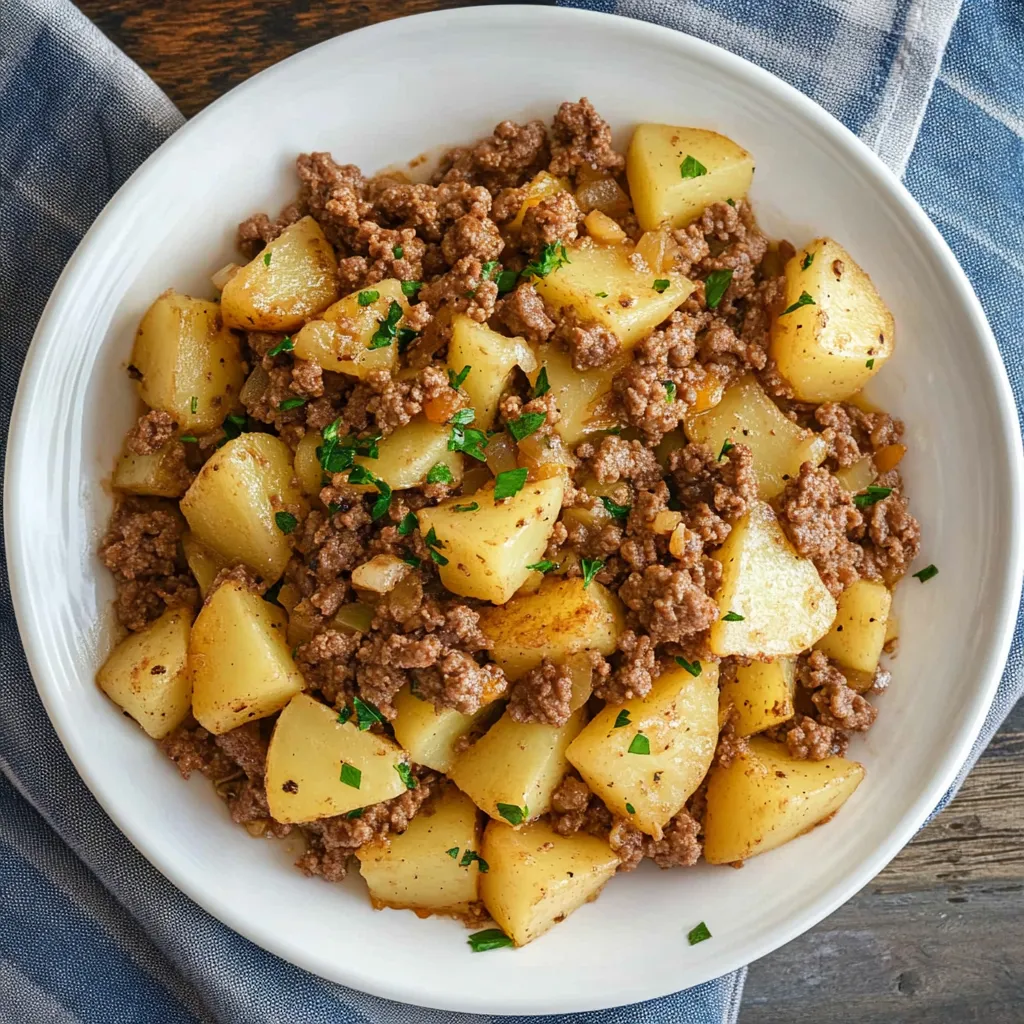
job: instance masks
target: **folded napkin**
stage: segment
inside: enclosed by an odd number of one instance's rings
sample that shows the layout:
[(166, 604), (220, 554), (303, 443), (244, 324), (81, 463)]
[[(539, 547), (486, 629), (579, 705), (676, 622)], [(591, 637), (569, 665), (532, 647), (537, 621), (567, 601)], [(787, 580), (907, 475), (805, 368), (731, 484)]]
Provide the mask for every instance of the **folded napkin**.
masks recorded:
[[(439, 1024), (498, 1020), (403, 1007), (322, 981), (252, 946), (197, 908), (144, 861), (99, 808), (65, 756), (36, 695), (18, 640), (5, 564), (0, 565), (0, 640), (5, 694), (0, 726), (0, 1024), (191, 1024), (202, 1021), (296, 1024), (309, 1021)], [(1013, 299), (1024, 287), (1024, 185), (1017, 170), (1024, 161), (1024, 39), (1015, 18), (1015, 0), (977, 0), (958, 16), (956, 0), (794, 0), (783, 7), (732, 0), (626, 0), (570, 4), (661, 22), (727, 47), (785, 77), (843, 119), (900, 173), (947, 237), (975, 284), (998, 336), (1019, 403), (1024, 390), (1021, 328)], [(183, 121), (159, 89), (65, 0), (1, 0), (0, 5), (0, 314), (4, 327), (0, 359), (0, 431), (5, 442), (19, 371), (34, 327), (55, 279), (91, 221), (133, 169)], [(736, 1020), (744, 977), (739, 973), (670, 997), (609, 1011), (572, 1015), (575, 1024), (709, 1024)], [(1006, 674), (972, 762), (1024, 687), (1020, 628)], [(970, 173), (985, 153), (985, 175)]]

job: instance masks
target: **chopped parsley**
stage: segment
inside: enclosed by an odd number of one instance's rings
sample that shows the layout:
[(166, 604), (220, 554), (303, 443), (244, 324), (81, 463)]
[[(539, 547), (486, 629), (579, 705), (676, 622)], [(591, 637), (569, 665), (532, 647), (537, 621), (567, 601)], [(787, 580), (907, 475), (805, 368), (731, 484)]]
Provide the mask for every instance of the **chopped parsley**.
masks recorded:
[(676, 656), (675, 660), (677, 664), (688, 672), (692, 676), (697, 677), (701, 675), (702, 669), (701, 663), (698, 659), (691, 663), (681, 656)]
[(517, 442), (534, 433), (546, 420), (546, 413), (531, 412), (523, 414), (507, 423), (510, 432)]
[(467, 848), (464, 852), (459, 864), (460, 867), (468, 867), (475, 861), (478, 863), (480, 872), (486, 874), (489, 870), (489, 863), (481, 857), (474, 851)]
[(604, 291), (599, 292), (595, 293), (595, 297), (605, 298), (608, 297), (608, 293)]
[(339, 420), (335, 420), (322, 430), (322, 444), (316, 448), (317, 457), (324, 472), (330, 474), (343, 472), (353, 467), (356, 454), (372, 459), (379, 458), (378, 444), (382, 436), (379, 432), (360, 438), (349, 435), (338, 437)]
[(525, 278), (535, 277), (544, 278), (558, 269), (562, 266), (571, 262), (567, 254), (565, 245), (559, 241), (545, 244), (539, 257), (528, 263), (521, 272), (521, 276)]
[(492, 279), (499, 265), (498, 260), (491, 260), (483, 263), (481, 267), (483, 281)]
[(512, 270), (504, 270), (497, 275), (495, 281), (498, 288), (499, 295), (505, 294), (511, 291), (515, 288), (518, 277), (517, 271)]
[(631, 814), (635, 814), (635, 808), (630, 802), (626, 802), (625, 806), (627, 813)]
[(266, 267), (270, 266), (272, 258), (272, 253), (268, 251), (264, 253), (263, 258), (263, 262)]
[(275, 513), (275, 523), (282, 533), (286, 534), (290, 534), (296, 529), (298, 522), (296, 516), (289, 512), (285, 511), (279, 511)]
[(407, 550), (405, 554), (402, 558), (403, 562), (413, 568), (419, 568), (421, 564), (421, 560), (415, 556), (411, 555)]
[(934, 564), (931, 564), (918, 572), (913, 574), (913, 578), (918, 578), (922, 583), (926, 582), (936, 576), (939, 571)]
[(379, 300), (381, 294), (376, 290), (364, 290), (359, 292), (357, 298), (358, 306), (365, 307)]
[(227, 442), (240, 436), (247, 424), (247, 420), (245, 416), (240, 414), (229, 414), (221, 424), (226, 436), (217, 444), (218, 448)]
[(419, 529), (419, 522), (417, 517), (414, 512), (408, 511), (397, 527), (397, 531), (400, 536), (407, 536), (414, 530)]
[(585, 590), (604, 566), (604, 561), (599, 559), (593, 559), (581, 558), (580, 564), (583, 575), (583, 585)]
[(286, 336), (266, 353), (272, 357), (284, 353), (294, 351), (294, 342), (290, 336)]
[(523, 467), (512, 470), (505, 471), (498, 474), (495, 481), (494, 496), (495, 502), (512, 497), (522, 489), (526, 482), (528, 474), (528, 469)]
[(893, 489), (889, 487), (885, 487), (870, 485), (866, 488), (866, 493), (858, 494), (853, 497), (854, 504), (859, 508), (865, 508), (873, 505), (891, 494)]
[(717, 459), (720, 463), (729, 452), (735, 448), (735, 445), (727, 438), (723, 443), (723, 444)]
[(496, 806), (500, 815), (513, 826), (517, 826), (526, 821), (529, 815), (528, 807), (525, 805), (521, 808), (516, 805), (498, 802)]
[(533, 389), (532, 398), (538, 398), (547, 393), (550, 389), (546, 366), (542, 366)]
[(546, 574), (558, 568), (558, 564), (550, 560), (545, 559), (525, 566), (529, 570), (535, 571)]
[(448, 372), (448, 376), (450, 387), (455, 390), (458, 390), (464, 382), (471, 369), (471, 365), (467, 365), (457, 374), (449, 368)]
[(392, 250), (394, 259), (401, 260), (404, 256), (404, 247), (401, 245), (395, 245)]
[(872, 369), (874, 365), (874, 358), (870, 358), (866, 360), (865, 366), (869, 369)]
[(449, 451), (460, 451), (479, 461), (486, 461), (484, 450), (488, 443), (486, 434), (478, 429), (468, 426), (475, 418), (475, 410), (471, 408), (465, 408), (456, 412), (449, 422), (452, 428), (447, 446)]
[(420, 333), (408, 327), (402, 327), (398, 329), (397, 336), (399, 353), (404, 353), (413, 340), (419, 336)]
[(465, 505), (456, 504), (452, 507), (455, 512), (471, 512), (479, 510), (480, 506), (476, 501)]
[(190, 410), (192, 414), (197, 413), (198, 409), (198, 396), (192, 395), (190, 403)]
[(365, 808), (360, 807), (355, 809), (351, 811), (346, 814), (346, 818), (350, 820), (354, 819), (358, 819), (362, 817), (364, 812)]
[(717, 309), (728, 288), (733, 276), (733, 269), (713, 270), (705, 280), (705, 301), (708, 308)]
[(726, 203), (730, 206), (735, 208), (735, 202), (733, 198), (726, 198)]
[(404, 296), (408, 298), (415, 298), (423, 285), (423, 282), (417, 281), (401, 281), (401, 289)]
[(639, 755), (650, 755), (650, 743), (649, 738), (642, 733), (638, 732), (634, 737), (628, 748), (628, 753)]
[(428, 484), (452, 484), (454, 481), (453, 475), (449, 467), (446, 464), (438, 462), (427, 473), (426, 480)]
[(630, 712), (626, 709), (621, 709), (617, 716), (613, 728), (618, 729), (630, 724)]
[(401, 762), (395, 765), (395, 770), (405, 785), (407, 790), (411, 790), (417, 788), (417, 780), (413, 775), (410, 765), (406, 762)]
[(680, 165), (680, 176), (684, 179), (694, 178), (703, 176), (708, 173), (707, 168), (699, 161), (691, 155), (687, 155)]
[(812, 297), (806, 291), (802, 291), (797, 301), (786, 308), (780, 316), (786, 315), (804, 306), (816, 304)]
[(375, 500), (371, 510), (371, 518), (375, 521), (383, 517), (389, 509), (392, 497), (392, 489), (384, 480), (376, 477), (361, 465), (355, 465), (349, 470), (348, 483), (359, 485), (372, 485), (378, 492), (378, 496)]
[(385, 720), (383, 715), (374, 704), (355, 696), (353, 700), (357, 724), (360, 731), (368, 731), (373, 724), (384, 724)]
[(807, 270), (811, 266), (815, 258), (815, 254), (811, 252), (805, 253), (805, 256), (801, 263), (801, 270)]
[(404, 314), (401, 305), (396, 301), (392, 299), (385, 319), (379, 322), (378, 327), (370, 340), (369, 349), (373, 350), (389, 346), (397, 335), (397, 324)]
[(280, 411), (287, 411), (305, 406), (307, 399), (300, 397), (295, 397), (283, 400), (278, 407)]
[(656, 279), (653, 283), (652, 287), (657, 293), (663, 293), (669, 286), (671, 282), (667, 279)]
[(337, 717), (337, 721), (341, 724), (346, 724), (352, 716), (352, 710), (347, 705), (342, 708)]
[(437, 549), (443, 546), (441, 541), (437, 537), (434, 527), (431, 527), (425, 538), (425, 542), (430, 550), (430, 558), (437, 564), (443, 567), (447, 565), (449, 561), (446, 557), (441, 554)]
[(670, 381), (661, 381), (666, 393), (666, 402), (671, 403), (675, 401), (677, 390), (677, 386), (673, 381), (669, 380)]
[(198, 438), (194, 435), (181, 435), (178, 440), (185, 443), (198, 443)]
[(468, 944), (473, 952), (482, 952), (513, 945), (513, 940), (498, 928), (492, 928), (471, 934), (467, 940)]
[(285, 582), (283, 576), (263, 594), (263, 599), (269, 603), (275, 604), (279, 605), (279, 596), (281, 588)]
[(730, 610), (722, 617), (722, 621), (733, 622), (744, 621), (744, 616), (738, 614)]
[(361, 770), (347, 763), (341, 763), (340, 781), (344, 784), (356, 789), (360, 789), (361, 785)]
[(619, 504), (607, 496), (601, 496), (601, 501), (605, 509), (613, 518), (624, 521), (628, 518), (632, 506)]
[(711, 938), (712, 936), (706, 924), (702, 921), (688, 933), (687, 937), (689, 945), (693, 945)]
[(454, 860), (458, 858), (459, 850), (458, 846), (447, 850), (446, 854)]

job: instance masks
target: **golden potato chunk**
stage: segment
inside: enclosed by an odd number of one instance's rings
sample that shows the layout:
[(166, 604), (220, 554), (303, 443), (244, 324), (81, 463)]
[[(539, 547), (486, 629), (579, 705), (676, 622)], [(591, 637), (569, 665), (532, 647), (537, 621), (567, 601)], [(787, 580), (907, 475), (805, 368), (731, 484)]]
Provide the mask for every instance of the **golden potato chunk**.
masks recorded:
[[(436, 560), (442, 584), (453, 593), (501, 604), (508, 601), (530, 574), (529, 566), (541, 559), (561, 507), (564, 483), (558, 477), (527, 483), (513, 497), (495, 502), (493, 487), (450, 499), (435, 507), (422, 509), (418, 514), (421, 532), (443, 561)], [(429, 539), (432, 530), (436, 543)]]
[(637, 219), (644, 230), (652, 230), (665, 223), (674, 228), (688, 224), (713, 203), (745, 197), (754, 173), (754, 158), (732, 140), (715, 132), (702, 129), (655, 124), (641, 124), (635, 129), (627, 154), (626, 170)]
[(673, 667), (657, 678), (646, 697), (634, 698), (621, 705), (608, 705), (592, 720), (568, 748), (567, 757), (593, 791), (615, 815), (629, 819), (636, 827), (660, 840), (663, 826), (681, 809), (708, 772), (718, 739), (718, 665), (711, 663), (702, 665), (696, 677), (683, 667)]
[(568, 260), (545, 276), (534, 281), (536, 289), (548, 305), (557, 311), (572, 306), (581, 319), (597, 322), (608, 328), (618, 338), (624, 349), (629, 349), (652, 331), (688, 298), (695, 286), (690, 280), (672, 271), (638, 271), (628, 260), (632, 250), (630, 246), (601, 246), (586, 239), (566, 249), (565, 255)]
[(196, 580), (199, 587), (201, 596), (205, 599), (212, 583), (217, 574), (228, 565), (223, 558), (198, 541), (194, 535), (189, 530), (182, 538), (182, 546), (189, 569)]
[(862, 764), (839, 757), (817, 761), (793, 759), (783, 745), (758, 737), (749, 739), (749, 750), (736, 757), (728, 767), (716, 766), (710, 772), (707, 793), (704, 856), (710, 864), (731, 864), (776, 848), (806, 832), (827, 819), (841, 807), (861, 782), (865, 772)]
[(189, 667), (192, 677), (192, 711), (199, 723), (212, 734), (219, 735), (255, 719), (263, 718), (278, 711), (303, 689), (303, 677), (295, 665), (284, 635), (286, 616), (283, 609), (268, 602), (236, 580), (226, 580), (207, 599), (192, 628), (188, 651)]
[(612, 653), (626, 624), (621, 603), (615, 594), (595, 581), (585, 587), (581, 578), (547, 577), (535, 592), (516, 597), (501, 608), (483, 609), (479, 625), (488, 638), (491, 657), (513, 682), (547, 657), (558, 664), (580, 651), (594, 650), (606, 655)]
[(158, 740), (173, 731), (187, 716), (191, 705), (192, 685), (187, 666), (188, 645), (192, 611), (186, 608), (172, 608), (143, 630), (130, 635), (117, 646), (97, 673), (96, 681), (102, 691), (124, 711), (137, 721), (149, 736)]
[(114, 471), (111, 483), (114, 489), (125, 493), (173, 498), (181, 497), (186, 489), (187, 477), (182, 472), (182, 465), (179, 459), (179, 442), (172, 441), (157, 451), (149, 454), (139, 454), (126, 450), (119, 458)]
[(567, 837), (561, 836), (544, 823), (537, 822), (517, 830), (492, 820), (484, 832), (483, 854), (489, 866), (488, 872), (480, 876), (480, 893), (488, 912), (518, 947), (535, 939), (588, 901), (593, 900), (619, 867), (619, 859), (604, 840), (580, 833)]
[(294, 475), (306, 495), (314, 499), (318, 497), (325, 484), (325, 475), (317, 455), (317, 449), (323, 444), (322, 433), (308, 431), (298, 443), (294, 456)]
[(448, 350), (447, 363), (451, 373), (457, 376), (469, 367), (461, 386), (470, 398), (470, 405), (476, 412), (474, 424), (480, 430), (489, 430), (494, 424), (497, 413), (499, 400), (517, 366), (529, 374), (536, 369), (537, 361), (533, 351), (522, 338), (510, 338), (500, 334), (462, 314), (452, 316), (452, 334)]
[(279, 578), (291, 554), (291, 545), (276, 515), (284, 504), (306, 506), (305, 498), (293, 482), (292, 451), (284, 442), (270, 434), (251, 432), (229, 441), (210, 457), (181, 501), (180, 506), (196, 539), (231, 564), (244, 563), (259, 573), (268, 584)]
[(773, 322), (770, 353), (780, 372), (792, 386), (796, 399), (809, 402), (842, 401), (861, 390), (894, 352), (895, 334), (894, 319), (869, 277), (839, 244), (829, 239), (818, 239), (792, 257), (785, 266), (785, 291), (782, 311)]
[(881, 581), (862, 579), (852, 584), (840, 595), (835, 619), (829, 631), (815, 646), (842, 667), (872, 676), (877, 668), (886, 639), (892, 595)]
[(244, 376), (239, 342), (236, 335), (222, 325), (220, 307), (215, 303), (193, 298), (169, 290), (156, 299), (139, 324), (131, 356), (131, 366), (141, 375), (138, 379), (139, 395), (149, 407), (168, 412), (184, 434), (209, 432), (220, 426), (227, 414), (237, 407)]
[(307, 215), (287, 228), (250, 262), (235, 273), (224, 285), (220, 299), (225, 325), (245, 330), (284, 332), (297, 330), (308, 319), (323, 311), (338, 297), (337, 264), (334, 250), (313, 218)]
[(866, 489), (876, 479), (876, 470), (873, 458), (870, 456), (866, 456), (849, 466), (838, 469), (833, 475), (848, 492), (855, 494)]
[(449, 787), (433, 802), (415, 817), (404, 832), (370, 842), (356, 851), (361, 874), (366, 881), (374, 908), (411, 909), (421, 913), (465, 913), (478, 898), (479, 860), (482, 836), (476, 805), (454, 787)]
[(743, 737), (757, 733), (791, 719), (795, 713), (793, 700), (796, 682), (796, 663), (794, 658), (780, 658), (770, 662), (754, 662), (736, 667), (735, 676), (722, 684), (720, 692), (720, 721), (723, 725), (731, 710), (735, 711), (734, 726), (736, 735)]
[(405, 752), (387, 737), (359, 729), (354, 718), (343, 724), (336, 710), (301, 692), (290, 701), (277, 720), (268, 750), (266, 770), (267, 799), (272, 818), (285, 823), (303, 822), (334, 816), (398, 796), (408, 788), (405, 779), (411, 777)]
[[(453, 485), (462, 482), (464, 458), (460, 452), (447, 449), (452, 429), (449, 425), (432, 423), (420, 416), (405, 426), (400, 427), (378, 443), (378, 458), (373, 459), (360, 455), (355, 456), (355, 463), (363, 466), (376, 477), (385, 481), (394, 490), (408, 489), (425, 483), (430, 470), (439, 465), (446, 467), (451, 474)], [(374, 490), (370, 485), (352, 485), (361, 490)]]
[(397, 364), (400, 344), (398, 332), (404, 324), (403, 317), (408, 311), (408, 302), (397, 279), (386, 279), (370, 287), (348, 295), (333, 304), (316, 319), (310, 321), (299, 331), (294, 340), (296, 357), (318, 362), (323, 369), (363, 378), (373, 370), (393, 370)]
[(501, 704), (488, 704), (472, 715), (465, 715), (451, 708), (435, 708), (434, 703), (418, 698), (406, 685), (396, 696), (394, 702), (397, 714), (393, 724), (395, 737), (414, 762), (447, 773), (457, 757), (456, 746), (460, 740), (500, 713)]
[(762, 659), (796, 655), (811, 646), (826, 633), (835, 615), (836, 604), (811, 561), (800, 557), (790, 543), (769, 506), (758, 501), (733, 527), (724, 544), (713, 555), (723, 566), (722, 582), (716, 595), (720, 618), (711, 626), (709, 641), (710, 649), (721, 657), (733, 655)]
[(687, 415), (684, 421), (686, 435), (690, 441), (704, 443), (717, 454), (722, 450), (726, 442), (750, 446), (758, 481), (759, 496), (766, 501), (781, 493), (789, 480), (797, 477), (803, 461), (818, 466), (828, 455), (828, 445), (823, 437), (801, 427), (786, 417), (766, 394), (752, 375), (747, 375), (728, 388), (718, 403), (708, 411)]

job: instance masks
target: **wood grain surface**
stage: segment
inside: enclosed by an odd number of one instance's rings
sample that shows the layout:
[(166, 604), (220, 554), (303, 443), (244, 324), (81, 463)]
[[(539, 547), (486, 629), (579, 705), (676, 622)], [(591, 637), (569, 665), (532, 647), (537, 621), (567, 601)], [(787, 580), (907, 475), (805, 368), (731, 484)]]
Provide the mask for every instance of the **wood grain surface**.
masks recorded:
[[(867, 888), (815, 929), (751, 966), (739, 1024), (1019, 1024), (1024, 1021), (1024, 703), (1016, 709), (966, 781), (957, 798)], [(191, 116), (234, 85), (295, 52), (344, 31), (405, 14), (473, 4), (468, 0), (78, 0), (79, 7), (165, 89), (184, 114)]]

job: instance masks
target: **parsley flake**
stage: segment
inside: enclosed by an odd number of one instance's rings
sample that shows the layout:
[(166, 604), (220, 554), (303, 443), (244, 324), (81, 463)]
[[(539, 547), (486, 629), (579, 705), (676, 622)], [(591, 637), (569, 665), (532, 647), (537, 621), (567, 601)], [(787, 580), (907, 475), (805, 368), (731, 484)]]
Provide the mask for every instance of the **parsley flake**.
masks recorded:
[(866, 368), (871, 369), (873, 368), (875, 362), (874, 358), (867, 359), (865, 364)]
[(192, 414), (197, 413), (198, 409), (198, 396), (192, 395), (190, 403), (190, 410)]
[(378, 327), (370, 340), (369, 349), (373, 350), (389, 346), (397, 335), (397, 325), (403, 314), (402, 306), (396, 301), (392, 299), (385, 319), (379, 322)]
[(279, 511), (275, 513), (275, 523), (282, 533), (286, 534), (290, 534), (296, 529), (298, 522), (296, 516), (289, 512), (285, 511)]
[(347, 763), (341, 763), (340, 781), (344, 784), (356, 789), (360, 789), (361, 785), (361, 770)]
[(465, 505), (455, 504), (452, 509), (457, 512), (470, 512), (477, 511), (480, 507), (479, 503), (475, 502)]
[(448, 372), (448, 376), (450, 387), (455, 390), (458, 390), (466, 379), (471, 369), (471, 365), (467, 365), (457, 374), (449, 368)]
[(625, 806), (627, 813), (631, 814), (635, 814), (635, 808), (630, 802), (626, 802)]
[(733, 276), (733, 269), (713, 270), (705, 280), (705, 301), (708, 308), (717, 309), (728, 288)]
[(305, 406), (307, 399), (300, 397), (295, 397), (283, 400), (278, 407), (280, 411), (287, 411)]
[(722, 617), (722, 621), (732, 622), (745, 621), (744, 616), (738, 614), (730, 610)]
[(194, 435), (181, 435), (178, 440), (185, 443), (198, 443), (198, 438)]
[(663, 293), (669, 286), (671, 282), (667, 279), (656, 279), (653, 283), (652, 287), (657, 293)]
[(704, 176), (708, 173), (707, 167), (691, 155), (687, 155), (680, 165), (680, 176), (684, 179), (694, 178)]
[(401, 762), (395, 765), (395, 770), (405, 785), (407, 790), (411, 790), (417, 788), (417, 780), (413, 775), (410, 765), (406, 762)]
[(481, 264), (482, 278), (484, 280), (488, 280), (493, 278), (499, 265), (498, 260), (489, 260)]
[(400, 536), (408, 536), (414, 530), (419, 529), (419, 522), (417, 517), (414, 512), (409, 511), (405, 515), (397, 527), (397, 531)]
[(668, 381), (661, 381), (666, 393), (666, 402), (670, 403), (674, 402), (676, 398), (677, 388), (676, 384), (670, 380)]
[(404, 296), (408, 298), (415, 298), (423, 285), (423, 282), (417, 281), (401, 281), (401, 289)]
[(349, 472), (348, 480), (349, 484), (364, 485), (370, 485), (376, 488), (378, 495), (371, 509), (371, 517), (374, 522), (383, 517), (389, 509), (392, 497), (392, 489), (384, 480), (376, 477), (361, 465), (354, 465)]
[(473, 934), (468, 937), (467, 942), (473, 952), (482, 952), (513, 945), (513, 940), (498, 928), (491, 928)]
[(441, 554), (437, 549), (443, 546), (442, 542), (436, 536), (435, 528), (431, 527), (424, 539), (430, 551), (430, 558), (437, 564), (443, 567), (447, 565), (449, 561), (446, 557)]
[(628, 748), (628, 753), (639, 755), (650, 755), (650, 743), (649, 738), (642, 733), (638, 732), (634, 737)]
[(595, 293), (595, 297), (606, 298), (608, 297), (608, 293), (604, 291), (599, 292)]
[(537, 259), (528, 263), (521, 272), (522, 278), (544, 278), (561, 267), (571, 262), (567, 254), (565, 245), (559, 241), (544, 245), (540, 255)]
[(392, 250), (394, 259), (401, 260), (404, 256), (404, 247), (401, 245), (395, 245)]
[(816, 255), (812, 252), (807, 252), (804, 257), (801, 263), (801, 270), (807, 270), (811, 266)]
[(534, 433), (546, 420), (546, 413), (531, 412), (523, 414), (507, 423), (510, 432), (517, 442)]
[(533, 389), (532, 398), (538, 398), (547, 393), (550, 389), (546, 366), (542, 366)]
[(494, 496), (495, 502), (512, 497), (520, 491), (527, 481), (528, 469), (524, 467), (502, 472), (498, 474), (495, 481)]
[(454, 481), (453, 475), (449, 467), (446, 464), (438, 462), (428, 472), (426, 478), (427, 484), (452, 484)]
[(550, 560), (545, 559), (525, 566), (528, 570), (535, 571), (546, 574), (559, 567), (556, 563)]
[(352, 716), (352, 710), (347, 705), (342, 708), (337, 717), (337, 721), (341, 724), (346, 724)]
[(629, 724), (630, 724), (630, 712), (626, 709), (621, 709), (617, 716), (613, 728), (622, 728)]
[(269, 267), (271, 263), (272, 257), (272, 253), (268, 251), (263, 254), (263, 260), (264, 266)]
[(624, 521), (628, 518), (632, 506), (619, 504), (607, 496), (601, 496), (601, 501), (605, 509), (613, 518)]
[(266, 353), (272, 357), (284, 353), (294, 351), (294, 342), (290, 336), (286, 336)]
[(346, 818), (350, 820), (354, 819), (358, 819), (362, 817), (364, 812), (365, 808), (360, 807), (355, 809), (351, 811), (346, 814)]
[(454, 860), (458, 858), (459, 850), (458, 846), (447, 850), (446, 854)]
[(675, 660), (677, 664), (688, 672), (691, 676), (696, 677), (700, 676), (702, 671), (701, 661), (697, 660), (691, 663), (681, 656), (676, 656)]
[(689, 945), (693, 945), (711, 938), (712, 936), (706, 924), (702, 921), (688, 933), (687, 937)]
[(356, 696), (352, 699), (359, 731), (368, 731), (373, 724), (384, 724), (385, 718), (375, 705)]
[(722, 447), (716, 461), (722, 461), (725, 456), (736, 447), (728, 438), (723, 443)]
[(726, 198), (726, 203), (730, 206), (735, 208), (735, 202), (733, 198)]
[(529, 814), (528, 807), (524, 805), (521, 809), (518, 805), (507, 804), (498, 802), (496, 806), (500, 815), (513, 826), (518, 826), (528, 819)]
[(478, 863), (480, 872), (486, 874), (489, 870), (489, 863), (481, 857), (474, 851), (467, 848), (464, 852), (459, 864), (460, 867), (468, 867), (475, 861)]
[(486, 461), (486, 456), (484, 452), (488, 442), (486, 434), (481, 430), (468, 426), (475, 418), (475, 411), (471, 407), (457, 411), (449, 422), (452, 428), (447, 447), (449, 451), (460, 451), (479, 461)]
[(604, 566), (604, 561), (599, 559), (593, 559), (581, 558), (580, 565), (583, 575), (583, 588), (587, 588)]
[(357, 298), (358, 306), (365, 307), (379, 300), (381, 294), (376, 290), (364, 290), (359, 292)]
[(870, 485), (866, 489), (866, 493), (860, 494), (856, 494), (853, 498), (854, 504), (859, 508), (863, 508), (870, 507), (891, 494), (893, 489), (889, 487), (885, 487)]
[(785, 309), (780, 316), (783, 316), (793, 312), (803, 306), (816, 304), (812, 297), (806, 291), (802, 291), (797, 301), (792, 304)]
[(221, 446), (227, 442), (240, 436), (247, 424), (247, 420), (245, 416), (240, 414), (229, 414), (223, 422), (222, 427), (226, 436), (218, 443), (217, 447)]
[(499, 296), (505, 294), (511, 291), (515, 288), (518, 277), (517, 271), (512, 270), (504, 270), (496, 276), (495, 283), (497, 284)]
[(913, 574), (913, 578), (918, 578), (922, 583), (926, 582), (934, 577), (940, 572), (934, 564), (931, 564), (918, 572)]

